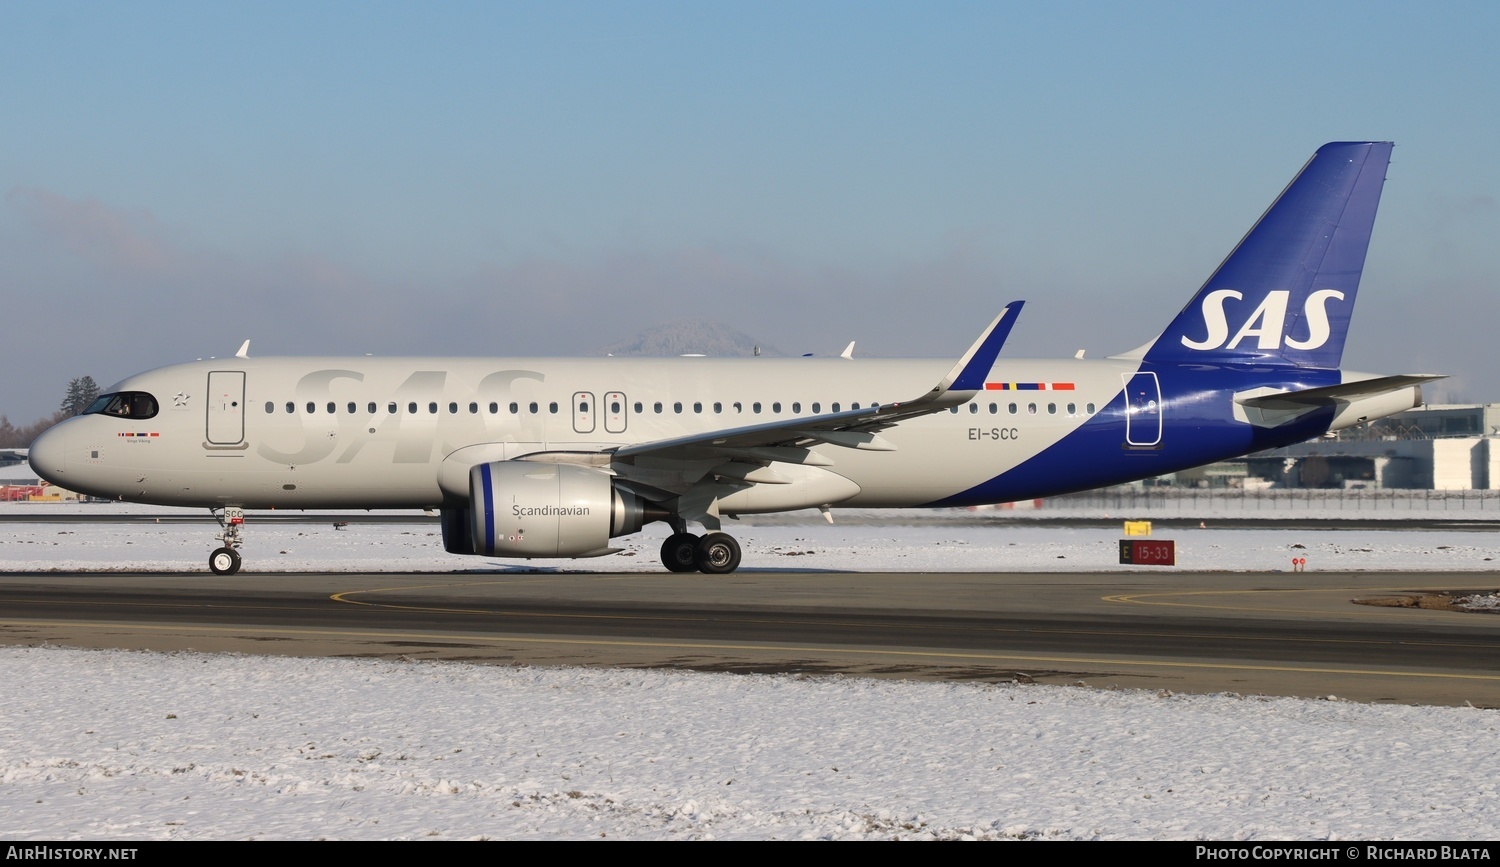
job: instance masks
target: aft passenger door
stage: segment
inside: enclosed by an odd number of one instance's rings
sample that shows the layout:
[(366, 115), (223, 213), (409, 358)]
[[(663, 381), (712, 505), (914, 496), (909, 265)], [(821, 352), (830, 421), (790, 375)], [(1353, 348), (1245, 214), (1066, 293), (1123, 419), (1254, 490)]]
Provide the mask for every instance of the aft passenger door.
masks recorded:
[(1128, 377), (1125, 388), (1126, 405), (1125, 444), (1126, 448), (1160, 448), (1162, 443), (1163, 413), (1159, 383), (1155, 372), (1139, 372)]

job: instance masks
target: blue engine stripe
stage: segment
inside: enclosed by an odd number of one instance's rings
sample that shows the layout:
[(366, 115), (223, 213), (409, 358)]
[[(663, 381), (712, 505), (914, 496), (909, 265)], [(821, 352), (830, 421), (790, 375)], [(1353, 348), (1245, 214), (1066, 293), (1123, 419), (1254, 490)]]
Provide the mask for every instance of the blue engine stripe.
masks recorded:
[(492, 486), (491, 467), (485, 463), (481, 468), (482, 492), (482, 506), (484, 517), (484, 553), (492, 556), (495, 550), (494, 510), (492, 496)]

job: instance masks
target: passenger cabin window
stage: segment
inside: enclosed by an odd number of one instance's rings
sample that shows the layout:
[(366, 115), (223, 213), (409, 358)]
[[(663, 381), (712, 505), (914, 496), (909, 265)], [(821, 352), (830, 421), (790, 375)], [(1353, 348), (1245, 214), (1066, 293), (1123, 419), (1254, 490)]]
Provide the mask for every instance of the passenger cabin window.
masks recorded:
[(448, 410), (450, 414), (458, 414), (458, 404), (455, 402), (450, 402), (448, 406)]
[(330, 414), (336, 414), (336, 403), (330, 400), (327, 404), (327, 412)]
[(387, 409), (388, 413), (393, 415), (397, 413), (398, 407), (395, 402), (390, 402)]
[(408, 414), (416, 414), (418, 411), (418, 406), (416, 402), (409, 402), (408, 407)]
[(102, 414), (116, 417), (142, 419), (154, 417), (159, 412), (159, 405), (153, 396), (144, 392), (121, 392), (99, 396), (84, 414)]
[(552, 414), (556, 414), (558, 411), (558, 404), (555, 402), (550, 402), (549, 405), (549, 412)]
[(268, 401), (265, 404), (265, 411), (269, 414), (274, 413), (274, 402)]
[(429, 402), (428, 408), (429, 414), (436, 414), (438, 411), (438, 404), (435, 402)]
[(811, 405), (811, 412), (818, 415), (821, 411), (820, 404), (819, 402), (813, 402)]
[(295, 412), (295, 403), (288, 401), (285, 405), (286, 413), (291, 414)]
[(528, 406), (528, 411), (532, 414), (536, 414), (539, 410), (539, 406), (537, 402), (530, 402)]

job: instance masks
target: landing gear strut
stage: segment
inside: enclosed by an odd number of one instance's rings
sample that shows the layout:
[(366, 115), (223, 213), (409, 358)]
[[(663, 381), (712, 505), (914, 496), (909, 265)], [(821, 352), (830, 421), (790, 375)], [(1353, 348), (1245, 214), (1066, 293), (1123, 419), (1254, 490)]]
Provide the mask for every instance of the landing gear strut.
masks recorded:
[(726, 574), (734, 571), (741, 562), (741, 549), (733, 536), (720, 532), (713, 532), (701, 537), (687, 532), (676, 532), (667, 538), (661, 547), (661, 560), (668, 570), (679, 573), (698, 571), (708, 574)]
[(221, 512), (215, 513), (221, 528), (218, 538), (224, 545), (211, 553), (209, 560), (209, 567), (216, 575), (232, 575), (237, 573), (242, 563), (242, 558), (236, 549), (242, 544), (240, 533), (244, 523), (243, 509), (237, 507), (226, 507)]

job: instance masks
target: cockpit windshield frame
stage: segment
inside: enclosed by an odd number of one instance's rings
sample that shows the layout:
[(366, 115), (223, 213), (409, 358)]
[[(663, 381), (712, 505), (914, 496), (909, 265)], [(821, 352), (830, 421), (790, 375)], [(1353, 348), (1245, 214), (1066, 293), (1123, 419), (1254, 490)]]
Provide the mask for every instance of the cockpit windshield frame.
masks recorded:
[(99, 414), (121, 418), (138, 419), (150, 419), (159, 413), (159, 404), (153, 395), (145, 392), (127, 391), (100, 395), (84, 414)]

